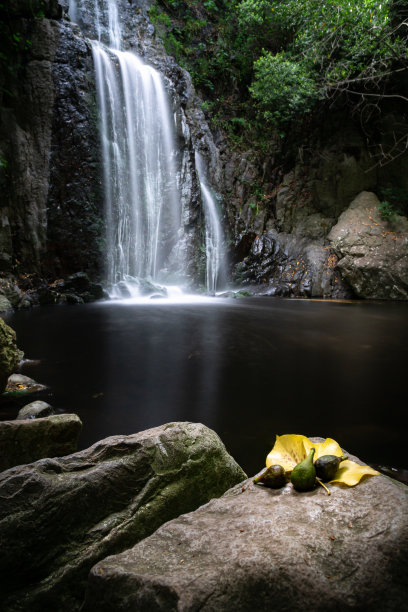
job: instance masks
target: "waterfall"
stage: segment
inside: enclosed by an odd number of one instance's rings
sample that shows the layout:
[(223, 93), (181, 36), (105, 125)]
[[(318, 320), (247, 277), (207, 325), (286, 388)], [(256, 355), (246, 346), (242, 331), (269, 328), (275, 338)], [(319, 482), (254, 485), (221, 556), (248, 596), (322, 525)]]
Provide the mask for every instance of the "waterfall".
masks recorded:
[[(92, 46), (100, 120), (106, 228), (106, 276), (112, 295), (123, 295), (123, 288), (130, 296), (140, 293), (141, 279), (162, 283), (166, 283), (170, 259), (172, 274), (182, 278), (187, 265), (180, 253), (186, 252), (176, 247), (183, 233), (182, 220), (181, 189), (179, 184), (174, 131), (175, 123), (161, 75), (134, 53), (122, 49), (122, 35), (116, 0), (69, 0), (69, 14), (71, 19), (81, 19), (81, 7), (92, 13)], [(203, 204), (205, 208), (207, 272), (206, 279), (208, 291), (214, 294), (219, 274), (222, 236), (214, 200), (205, 180), (203, 171), (199, 169)], [(202, 160), (196, 155), (196, 163), (202, 168)]]
[(214, 197), (205, 179), (204, 164), (203, 160), (200, 154), (196, 152), (195, 157), (195, 161), (200, 183), (202, 198), (204, 207), (205, 221), (205, 237), (206, 259), (206, 281), (207, 291), (211, 294), (215, 293), (222, 272), (221, 268), (224, 261), (223, 252), (223, 234)]
[(174, 150), (171, 119), (163, 85), (158, 72), (144, 63), (135, 54), (118, 50), (107, 49), (99, 42), (94, 42), (93, 49), (101, 123), (107, 232), (108, 280), (112, 285), (130, 276), (159, 280), (159, 272), (176, 240), (181, 218), (180, 204), (173, 158)]

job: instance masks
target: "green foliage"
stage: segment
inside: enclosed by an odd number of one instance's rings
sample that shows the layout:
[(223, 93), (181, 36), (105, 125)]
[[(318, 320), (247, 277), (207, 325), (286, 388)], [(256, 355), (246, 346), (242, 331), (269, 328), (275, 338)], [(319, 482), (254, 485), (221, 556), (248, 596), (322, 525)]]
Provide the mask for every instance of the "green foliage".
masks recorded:
[[(370, 92), (370, 86), (378, 92), (379, 81), (401, 65), (406, 67), (408, 63), (407, 46), (407, 28), (402, 28), (393, 18), (396, 6), (403, 5), (395, 0), (241, 0), (237, 5), (239, 24), (251, 36), (257, 31), (263, 36), (268, 35), (271, 41), (279, 39), (280, 48), (278, 54), (275, 49), (264, 50), (254, 64), (254, 79), (251, 90), (257, 104), (264, 117), (278, 125), (284, 123), (298, 114), (309, 110), (314, 99), (325, 97), (335, 97), (345, 92), (361, 97)], [(273, 81), (280, 78), (284, 79), (282, 87)], [(288, 102), (293, 106), (290, 110), (285, 107)]]
[(408, 191), (402, 188), (396, 187), (391, 185), (387, 185), (380, 190), (380, 197), (384, 198), (378, 205), (381, 217), (385, 220), (394, 221), (397, 215), (403, 215), (408, 216)]
[(307, 70), (304, 64), (286, 59), (284, 54), (273, 55), (269, 51), (254, 63), (255, 75), (254, 81), (250, 90), (261, 111), (264, 118), (278, 125), (282, 125), (297, 116), (310, 110), (317, 97), (316, 83)]
[(0, 169), (3, 168), (3, 169), (7, 168), (8, 163), (6, 159), (4, 157), (0, 156)]
[[(0, 6), (0, 71), (2, 75), (0, 92), (14, 98), (16, 94), (13, 90), (18, 78), (18, 74), (21, 67), (20, 63), (23, 56), (31, 50), (32, 42), (28, 36), (26, 31), (21, 32), (22, 24), (22, 20), (16, 19), (13, 15), (9, 13), (10, 5), (1, 1)], [(30, 0), (30, 9), (32, 8)], [(34, 17), (38, 15), (33, 13)]]
[(393, 221), (396, 217), (398, 213), (394, 208), (392, 204), (391, 204), (387, 201), (381, 201), (378, 206), (382, 220)]
[(150, 11), (150, 16), (169, 53), (191, 74), (196, 89), (205, 100), (203, 108), (214, 127), (225, 132), (232, 143), (239, 147), (254, 147), (267, 153), (274, 150), (282, 137), (303, 128), (305, 117), (313, 111), (317, 113), (327, 99), (337, 104), (347, 102), (363, 111), (364, 103), (381, 104), (384, 94), (404, 96), (403, 83), (408, 67), (408, 27), (401, 25), (408, 15), (406, 0), (156, 0)]

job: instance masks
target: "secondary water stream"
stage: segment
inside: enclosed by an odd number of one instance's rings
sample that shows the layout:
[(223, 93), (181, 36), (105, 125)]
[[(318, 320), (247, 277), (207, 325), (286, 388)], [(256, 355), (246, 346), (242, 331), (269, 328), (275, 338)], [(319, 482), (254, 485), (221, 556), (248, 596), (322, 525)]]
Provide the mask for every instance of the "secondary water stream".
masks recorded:
[[(20, 311), (5, 318), (17, 331), (19, 343), (28, 358), (41, 360), (39, 364), (25, 367), (22, 372), (50, 386), (43, 398), (61, 411), (79, 413), (84, 425), (80, 443), (81, 449), (108, 435), (128, 434), (175, 420), (188, 420), (202, 422), (217, 431), (231, 453), (249, 474), (261, 468), (277, 434), (296, 433), (333, 437), (346, 449), (366, 461), (407, 468), (405, 431), (402, 425), (406, 411), (406, 365), (408, 361), (408, 305), (403, 303), (346, 303), (286, 300), (275, 298), (254, 298), (239, 300), (209, 298), (201, 303), (153, 300), (148, 303), (108, 302), (77, 306), (42, 307), (33, 311)], [(18, 404), (0, 406), (0, 418), (15, 418)]]
[(206, 278), (207, 290), (209, 294), (214, 294), (216, 291), (226, 267), (225, 256), (223, 249), (223, 244), (224, 238), (218, 212), (215, 198), (207, 182), (205, 175), (205, 164), (200, 154), (196, 151), (195, 158), (196, 166), (199, 177), (206, 222), (205, 224), (206, 230), (205, 234), (206, 250)]

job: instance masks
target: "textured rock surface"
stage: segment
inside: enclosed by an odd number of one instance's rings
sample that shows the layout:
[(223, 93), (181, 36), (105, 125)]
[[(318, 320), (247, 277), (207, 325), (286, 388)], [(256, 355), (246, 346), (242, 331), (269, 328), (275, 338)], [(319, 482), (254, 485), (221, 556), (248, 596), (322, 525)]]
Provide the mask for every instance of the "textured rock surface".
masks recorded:
[(15, 331), (7, 325), (0, 316), (0, 392), (4, 391), (9, 376), (16, 370), (23, 355), (23, 353), (17, 348)]
[(47, 610), (72, 611), (78, 609), (83, 598), (87, 574), (95, 563), (108, 555), (122, 551), (149, 535), (163, 523), (220, 495), (246, 476), (228, 453), (217, 435), (201, 424), (174, 423), (129, 436), (115, 436), (102, 441), (84, 451), (59, 459), (44, 459), (33, 464), (11, 469), (0, 475), (0, 530), (2, 545), (0, 564), (3, 591), (1, 597), (5, 611), (29, 610), (33, 612)]
[(324, 246), (322, 242), (312, 241), (305, 237), (300, 237), (293, 234), (279, 233), (275, 230), (269, 230), (256, 237), (246, 258), (236, 266), (234, 276), (237, 283), (247, 285), (255, 282), (259, 285), (250, 288), (254, 293), (269, 295), (345, 298), (351, 295), (350, 289), (343, 280), (339, 272), (335, 269), (338, 259), (331, 249)]
[(0, 295), (0, 312), (6, 312), (10, 310), (12, 310), (12, 305), (6, 296), (2, 295)]
[(52, 67), (54, 102), (51, 129), (50, 168), (47, 219), (48, 224), (46, 254), (43, 259), (43, 268), (51, 278), (60, 278), (74, 272), (85, 271), (93, 278), (97, 278), (103, 264), (102, 242), (104, 235), (101, 155), (99, 144), (98, 118), (92, 54), (89, 42), (84, 38), (76, 25), (61, 20), (58, 25), (59, 38)]
[(58, 22), (48, 19), (34, 19), (27, 3), (20, 2), (7, 8), (13, 12), (5, 16), (10, 28), (24, 40), (29, 40), (31, 45), (17, 49), (10, 60), (10, 66), (4, 86), (11, 94), (0, 109), (0, 147), (7, 164), (7, 171), (0, 182), (2, 187), (0, 238), (1, 251), (0, 266), (4, 271), (11, 271), (13, 267), (22, 265), (25, 273), (39, 271), (42, 251), (45, 247), (47, 227), (47, 201), (49, 186), (49, 154), (51, 142), (54, 96), (52, 69), (58, 38)]
[(362, 192), (355, 198), (346, 211), (342, 213), (337, 223), (332, 229), (328, 236), (332, 246), (340, 258), (337, 266), (359, 297), (369, 298), (408, 299), (408, 221), (405, 217), (397, 216), (394, 221), (387, 221), (382, 219), (378, 207), (379, 201), (375, 194), (368, 192)]
[(46, 389), (46, 386), (42, 384), (27, 376), (17, 373), (16, 373), (9, 376), (7, 383), (7, 392), (11, 394), (29, 394), (37, 392)]
[(51, 405), (46, 402), (39, 400), (37, 400), (26, 405), (20, 409), (17, 416), (17, 420), (24, 420), (29, 419), (40, 418), (49, 416), (53, 414), (53, 409)]
[[(62, 9), (57, 0), (27, 2), (20, 0), (0, 7), (0, 14), (12, 32), (17, 32), (21, 42), (17, 48), (9, 43), (7, 35), (0, 42), (1, 51), (8, 60), (8, 70), (2, 74), (0, 96), (0, 152), (6, 163), (5, 169), (0, 168), (0, 186), (2, 193), (0, 204), (0, 271), (24, 274), (25, 283), (29, 272), (34, 279), (39, 276), (57, 277), (81, 270), (97, 275), (100, 265), (100, 240), (103, 233), (102, 204), (100, 189), (99, 146), (93, 77), (93, 65), (90, 47), (75, 25), (62, 20)], [(11, 96), (5, 97), (4, 91), (10, 92)]]
[(191, 611), (256, 612), (313, 610), (324, 611), (362, 610), (393, 611), (407, 610), (408, 515), (407, 511), (408, 487), (382, 476), (376, 476), (351, 489), (333, 486), (330, 498), (321, 487), (307, 493), (296, 493), (290, 484), (278, 491), (254, 485), (250, 479), (195, 511), (165, 524), (156, 533), (120, 555), (109, 557), (95, 566), (90, 574), (84, 612), (137, 611)]
[[(255, 153), (231, 154), (226, 147), (221, 156), (223, 167), (223, 192), (227, 194), (226, 203), (234, 248), (230, 259), (236, 266), (234, 272), (235, 281), (247, 284), (258, 283), (258, 292), (270, 294), (336, 297), (356, 297), (345, 270), (336, 266), (338, 256), (330, 246), (326, 236), (350, 203), (361, 191), (370, 189), (378, 193), (385, 187), (406, 192), (408, 188), (408, 154), (401, 155), (389, 164), (376, 163), (361, 127), (345, 118), (342, 114), (332, 112), (312, 133), (308, 133), (302, 146), (300, 135), (297, 144), (297, 152), (290, 156), (286, 153), (283, 164), (279, 162), (279, 156), (257, 159)], [(402, 117), (384, 115), (379, 121), (377, 132), (384, 134), (384, 145), (390, 134), (389, 126), (396, 122), (402, 127), (407, 121)], [(272, 252), (262, 240), (265, 232), (267, 242), (271, 235), (276, 246)], [(397, 297), (397, 292), (388, 297)]]
[(74, 452), (77, 448), (78, 438), (82, 428), (82, 424), (78, 416), (74, 414), (62, 414), (37, 419), (6, 421), (0, 421), (0, 470), (6, 470), (12, 467), (32, 462), (45, 457), (51, 457), (64, 455)]

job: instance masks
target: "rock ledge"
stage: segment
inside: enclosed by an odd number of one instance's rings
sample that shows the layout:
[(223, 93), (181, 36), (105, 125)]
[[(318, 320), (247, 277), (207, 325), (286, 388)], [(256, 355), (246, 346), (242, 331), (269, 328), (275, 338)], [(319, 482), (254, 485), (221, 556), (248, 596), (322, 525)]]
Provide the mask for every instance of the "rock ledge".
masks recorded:
[(84, 612), (133, 611), (143, 612), (158, 611), (256, 612), (317, 610), (322, 612), (353, 610), (399, 611), (407, 610), (408, 516), (407, 509), (408, 487), (383, 476), (375, 476), (350, 489), (333, 486), (330, 498), (320, 487), (309, 493), (296, 493), (290, 484), (277, 491), (257, 486), (248, 480), (192, 513), (180, 517), (164, 525), (153, 535), (122, 554), (107, 558), (91, 570)]

